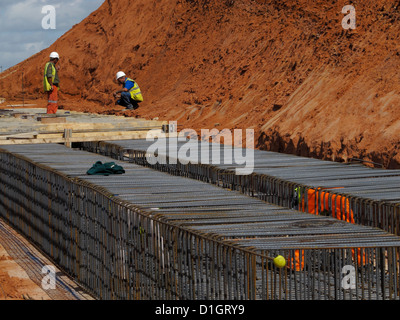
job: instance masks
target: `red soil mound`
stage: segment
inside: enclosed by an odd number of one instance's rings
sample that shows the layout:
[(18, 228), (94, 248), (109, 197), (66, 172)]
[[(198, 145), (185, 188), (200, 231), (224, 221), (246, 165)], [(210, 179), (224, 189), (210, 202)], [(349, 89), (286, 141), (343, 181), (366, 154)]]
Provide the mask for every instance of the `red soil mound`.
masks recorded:
[[(147, 118), (174, 120), (185, 127), (196, 129), (251, 128), (255, 130), (258, 148), (342, 161), (352, 157), (379, 162), (390, 168), (400, 167), (400, 157), (398, 151), (400, 128), (400, 49), (399, 45), (400, 25), (400, 1), (353, 1), (343, 0), (330, 2), (319, 0), (157, 0), (113, 1), (107, 0), (100, 8), (65, 34), (50, 47), (3, 73), (0, 82), (0, 94), (10, 99), (20, 97), (20, 89), (11, 79), (18, 79), (23, 71), (27, 95), (33, 98), (43, 98), (41, 86), (42, 69), (51, 51), (58, 51), (61, 56), (62, 105), (67, 108), (105, 113), (115, 113), (122, 109), (113, 105), (112, 92), (118, 88), (114, 78), (117, 71), (122, 70), (139, 82), (145, 98), (140, 108), (131, 114)], [(357, 26), (355, 30), (344, 30), (340, 24), (343, 18), (342, 7), (351, 3), (356, 8)]]

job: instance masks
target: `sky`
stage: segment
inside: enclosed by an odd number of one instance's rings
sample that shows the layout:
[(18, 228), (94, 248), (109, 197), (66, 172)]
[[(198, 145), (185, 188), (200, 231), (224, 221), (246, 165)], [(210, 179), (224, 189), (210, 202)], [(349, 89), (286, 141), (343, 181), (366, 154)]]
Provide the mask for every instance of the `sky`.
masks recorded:
[(101, 6), (104, 0), (66, 0), (62, 1), (56, 0), (0, 0), (0, 71), (3, 71), (13, 66), (48, 47), (66, 32), (72, 28), (72, 26), (80, 22), (91, 13)]

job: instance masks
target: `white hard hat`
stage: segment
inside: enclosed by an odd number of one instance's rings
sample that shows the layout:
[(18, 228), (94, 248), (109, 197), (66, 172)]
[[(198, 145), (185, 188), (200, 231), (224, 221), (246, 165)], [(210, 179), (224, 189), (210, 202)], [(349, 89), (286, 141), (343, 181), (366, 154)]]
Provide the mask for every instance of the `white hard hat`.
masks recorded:
[(126, 74), (124, 72), (120, 71), (116, 74), (116, 78), (117, 80), (122, 77), (126, 76)]
[(57, 52), (53, 52), (50, 54), (50, 58), (55, 58), (59, 59), (59, 54)]

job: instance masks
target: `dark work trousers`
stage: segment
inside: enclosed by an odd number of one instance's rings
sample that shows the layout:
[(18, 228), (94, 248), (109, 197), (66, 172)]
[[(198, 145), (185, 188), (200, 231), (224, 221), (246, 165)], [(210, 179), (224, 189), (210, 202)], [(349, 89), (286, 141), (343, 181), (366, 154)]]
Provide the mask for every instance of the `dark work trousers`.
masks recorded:
[(123, 92), (122, 91), (120, 100), (117, 101), (117, 104), (125, 107), (129, 110), (134, 110), (138, 108), (139, 106), (138, 102), (132, 99), (130, 93), (128, 92)]

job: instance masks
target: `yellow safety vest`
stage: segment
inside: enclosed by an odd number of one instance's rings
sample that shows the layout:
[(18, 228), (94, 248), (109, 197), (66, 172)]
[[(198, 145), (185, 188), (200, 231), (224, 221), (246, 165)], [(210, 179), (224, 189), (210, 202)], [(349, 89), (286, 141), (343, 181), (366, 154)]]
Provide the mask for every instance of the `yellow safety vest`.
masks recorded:
[(43, 80), (44, 87), (44, 91), (47, 92), (51, 90), (51, 86), (49, 82), (48, 83), (47, 74), (47, 69), (49, 64), (52, 64), (52, 80), (54, 83), (56, 72), (56, 70), (54, 66), (51, 62), (47, 62), (45, 66), (44, 73), (44, 82)]
[(131, 98), (136, 101), (141, 102), (143, 101), (143, 97), (140, 89), (136, 81), (133, 80), (129, 78), (128, 77), (126, 81), (131, 81), (135, 84), (134, 85), (129, 91), (131, 95)]

